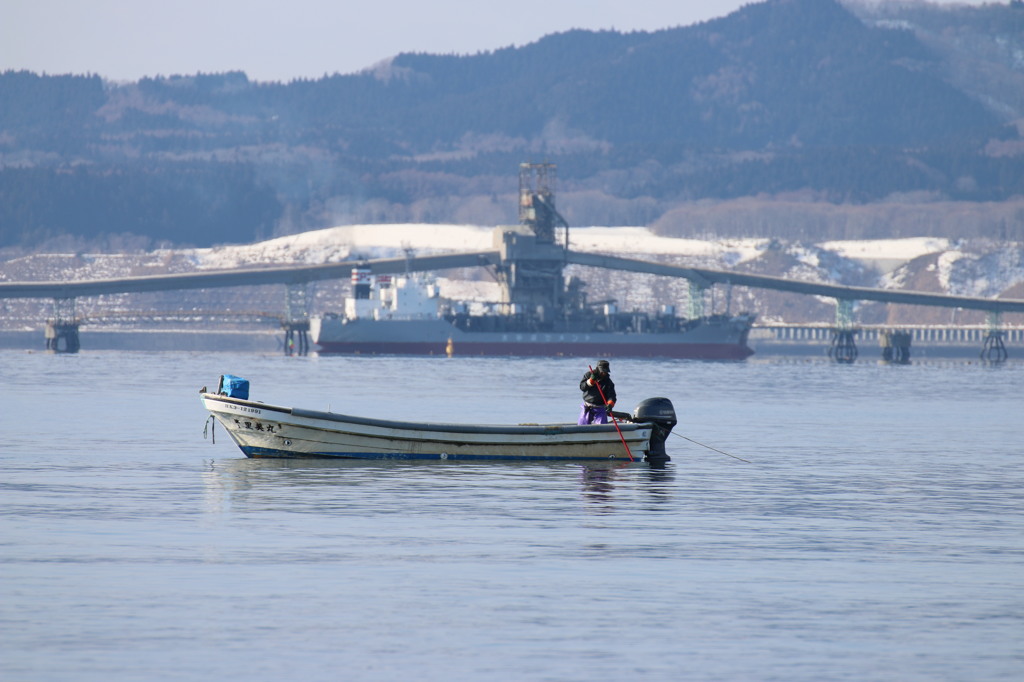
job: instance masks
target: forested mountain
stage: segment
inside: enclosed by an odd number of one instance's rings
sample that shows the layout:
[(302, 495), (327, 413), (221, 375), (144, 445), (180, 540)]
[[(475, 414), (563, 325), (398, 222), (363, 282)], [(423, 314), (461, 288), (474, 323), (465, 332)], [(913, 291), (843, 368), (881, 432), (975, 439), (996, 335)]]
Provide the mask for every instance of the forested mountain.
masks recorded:
[[(107, 240), (209, 244), (241, 241), (351, 221), (514, 222), (518, 163), (549, 160), (559, 164), (559, 206), (575, 224), (652, 224), (687, 202), (762, 196), (801, 196), (834, 203), (870, 203), (908, 194), (952, 201), (997, 202), (1024, 194), (1024, 144), (1015, 122), (1023, 117), (1024, 93), (997, 94), (1016, 87), (1024, 66), (978, 49), (962, 58), (964, 37), (989, 36), (983, 47), (1008, 43), (1024, 50), (1024, 11), (1018, 3), (948, 10), (916, 3), (903, 13), (854, 6), (859, 16), (834, 0), (767, 0), (706, 23), (652, 32), (573, 31), (550, 35), (530, 45), (467, 56), (403, 54), (360, 73), (281, 83), (253, 83), (242, 73), (157, 77), (121, 85), (93, 76), (47, 76), (24, 72), (0, 73), (0, 246), (32, 246), (62, 235)], [(1010, 225), (1008, 236), (1024, 237), (1023, 225)]]

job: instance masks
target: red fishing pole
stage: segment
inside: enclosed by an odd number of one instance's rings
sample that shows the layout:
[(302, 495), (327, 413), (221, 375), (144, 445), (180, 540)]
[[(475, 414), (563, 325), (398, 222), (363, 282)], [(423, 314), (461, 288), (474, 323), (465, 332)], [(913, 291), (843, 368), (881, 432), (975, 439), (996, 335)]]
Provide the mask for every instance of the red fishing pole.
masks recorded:
[[(597, 388), (606, 408), (608, 414), (611, 418), (613, 423), (624, 446), (630, 461), (635, 461), (632, 455), (628, 445), (623, 435), (616, 419), (601, 388), (598, 380), (594, 379), (594, 384)], [(594, 371), (592, 367), (588, 365), (591, 374), (591, 378), (593, 379)]]

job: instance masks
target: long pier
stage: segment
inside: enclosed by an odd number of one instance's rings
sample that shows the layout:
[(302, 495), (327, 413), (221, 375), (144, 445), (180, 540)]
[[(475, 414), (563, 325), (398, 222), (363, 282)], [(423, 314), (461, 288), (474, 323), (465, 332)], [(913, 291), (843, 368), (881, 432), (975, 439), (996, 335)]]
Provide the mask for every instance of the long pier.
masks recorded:
[(347, 261), (338, 263), (199, 272), (88, 280), (36, 282), (0, 282), (0, 299), (29, 298), (62, 299), (118, 293), (132, 293), (278, 284), (292, 285), (332, 279), (348, 279), (355, 265), (371, 269), (372, 274), (400, 274), (408, 269), (423, 271), (483, 265), (497, 262), (499, 254), (495, 252), (472, 252), (458, 254), (364, 261)]
[[(110, 294), (280, 284), (286, 285), (286, 312), (281, 324), (291, 345), (308, 348), (309, 306), (306, 284), (321, 280), (348, 278), (355, 266), (375, 274), (396, 274), (468, 267), (491, 266), (514, 272), (530, 272), (532, 267), (550, 267), (551, 263), (571, 264), (681, 278), (690, 281), (690, 319), (703, 316), (703, 293), (715, 285), (738, 286), (833, 298), (837, 305), (837, 320), (833, 327), (795, 326), (766, 327), (782, 341), (789, 334), (830, 336), (833, 355), (838, 362), (849, 362), (856, 358), (855, 337), (871, 338), (872, 328), (855, 326), (852, 319), (853, 303), (859, 301), (969, 309), (988, 312), (990, 323), (982, 339), (983, 351), (1005, 360), (1005, 348), (1001, 317), (1004, 313), (1024, 313), (1024, 300), (974, 297), (816, 283), (748, 273), (687, 267), (573, 251), (555, 244), (538, 242), (534, 237), (506, 230), (500, 234), (500, 246), (497, 250), (389, 259), (357, 260), (334, 263), (91, 280), (44, 282), (0, 282), (0, 299), (25, 298), (52, 298), (55, 314), (47, 325), (47, 348), (72, 352), (78, 350), (78, 320), (74, 313), (76, 297)], [(909, 349), (914, 340), (931, 341), (967, 333), (961, 328), (926, 328), (909, 332), (880, 327), (873, 333), (895, 351), (896, 357), (909, 357)]]
[(751, 345), (783, 352), (800, 352), (815, 347), (823, 349), (837, 362), (853, 362), (858, 354), (855, 338), (879, 346), (883, 361), (905, 364), (910, 362), (912, 353), (929, 356), (975, 355), (985, 362), (1003, 362), (1008, 358), (1007, 343), (1018, 346), (1024, 344), (1024, 326), (962, 325), (862, 325), (844, 328), (823, 324), (769, 324), (755, 326), (750, 335)]
[(676, 266), (616, 257), (570, 251), (566, 253), (568, 262), (582, 265), (684, 278), (704, 287), (714, 285), (741, 286), (832, 298), (841, 301), (871, 301), (887, 303), (969, 309), (1000, 313), (1024, 313), (1024, 300), (974, 297), (901, 290), (878, 289), (793, 280), (779, 277), (738, 272)]
[(335, 279), (347, 279), (355, 265), (368, 269), (374, 274), (399, 274), (405, 272), (492, 265), (500, 262), (500, 252), (488, 251), (405, 258), (275, 267), (71, 281), (29, 282), (0, 282), (0, 299), (53, 299), (54, 315), (47, 321), (45, 333), (46, 349), (60, 352), (76, 352), (80, 349), (79, 326), (84, 320), (75, 314), (75, 300), (80, 297), (122, 293), (136, 293), (282, 284), (286, 286), (286, 312), (280, 323), (286, 338), (286, 348), (304, 354), (309, 348), (309, 313), (306, 286), (312, 282)]
[[(894, 331), (902, 331), (908, 333), (912, 342), (923, 344), (931, 343), (954, 344), (981, 344), (991, 329), (986, 325), (858, 325), (856, 329), (859, 337), (865, 341), (882, 343), (885, 334)], [(760, 338), (765, 338), (779, 342), (801, 342), (819, 344), (826, 344), (830, 342), (835, 332), (835, 325), (773, 324), (770, 325), (755, 325), (754, 332)], [(1004, 340), (1011, 343), (1024, 344), (1024, 327), (1001, 327)]]

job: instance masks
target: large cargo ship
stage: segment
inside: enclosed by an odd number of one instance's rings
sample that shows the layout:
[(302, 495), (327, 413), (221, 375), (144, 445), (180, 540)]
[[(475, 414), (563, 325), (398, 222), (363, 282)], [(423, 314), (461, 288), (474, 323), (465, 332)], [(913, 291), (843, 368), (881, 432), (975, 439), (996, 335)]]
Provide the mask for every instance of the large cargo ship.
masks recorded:
[[(554, 208), (553, 167), (548, 164), (522, 164), (520, 175), (520, 226), (495, 230), (496, 262), (490, 263), (500, 288), (500, 298), (482, 311), (472, 311), (469, 303), (441, 299), (438, 289), (427, 276), (413, 273), (416, 263), (410, 258), (406, 276), (375, 275), (370, 267), (355, 266), (352, 272), (352, 296), (346, 299), (344, 312), (323, 314), (310, 320), (311, 339), (322, 353), (617, 357), (742, 360), (754, 353), (746, 344), (755, 317), (750, 313), (677, 317), (674, 306), (664, 305), (656, 312), (620, 312), (613, 301), (588, 303), (583, 282), (577, 277), (564, 278), (568, 249), (568, 225)], [(558, 225), (563, 228), (564, 246), (557, 238)]]
[[(346, 313), (314, 317), (311, 321), (310, 335), (322, 353), (391, 354), (626, 357), (657, 357), (723, 360), (741, 360), (753, 354), (746, 341), (753, 321), (753, 315), (714, 315), (692, 320), (679, 319), (668, 308), (659, 314), (619, 313), (609, 304), (589, 315), (548, 321), (526, 314), (499, 314), (471, 315), (462, 311), (462, 304), (444, 304), (436, 294), (436, 287), (417, 277), (381, 278), (370, 286), (371, 297), (346, 299)], [(365, 279), (366, 273), (357, 273), (356, 277)]]

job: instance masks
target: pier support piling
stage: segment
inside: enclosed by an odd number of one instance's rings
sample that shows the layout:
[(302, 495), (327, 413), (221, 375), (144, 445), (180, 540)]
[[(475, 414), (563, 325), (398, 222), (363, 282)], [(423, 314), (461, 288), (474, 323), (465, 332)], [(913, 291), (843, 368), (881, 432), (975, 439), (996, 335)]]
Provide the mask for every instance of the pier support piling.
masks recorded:
[(286, 315), (282, 323), (282, 328), (285, 332), (284, 351), (286, 355), (308, 355), (310, 345), (309, 341), (311, 296), (310, 288), (307, 282), (286, 284)]
[(986, 362), (997, 363), (1005, 362), (1008, 358), (1008, 354), (1003, 339), (1003, 331), (994, 330), (988, 332), (984, 340), (984, 344), (980, 356), (982, 360)]
[(838, 363), (851, 364), (856, 361), (858, 354), (858, 350), (855, 341), (856, 330), (850, 329), (837, 329), (833, 331), (832, 340), (828, 352), (829, 357)]
[(285, 333), (284, 351), (286, 355), (306, 355), (309, 351), (309, 320), (305, 321), (295, 321), (291, 322), (287, 321), (282, 322), (282, 327)]
[(687, 280), (688, 286), (688, 295), (687, 299), (688, 309), (688, 315), (690, 319), (700, 319), (704, 317), (705, 311), (705, 295), (708, 288), (692, 280)]
[(45, 346), (48, 351), (59, 353), (76, 353), (80, 350), (79, 325), (75, 320), (70, 322), (54, 320), (48, 320), (45, 329)]
[(886, 330), (879, 333), (879, 340), (882, 347), (882, 356), (884, 361), (897, 364), (910, 364), (912, 336), (909, 331), (901, 330)]
[(79, 329), (80, 323), (75, 314), (76, 306), (75, 297), (53, 298), (54, 317), (46, 322), (45, 333), (45, 348), (49, 351), (59, 353), (77, 353), (80, 349)]
[(858, 354), (855, 339), (858, 330), (853, 327), (853, 309), (854, 301), (849, 299), (837, 299), (836, 318), (836, 323), (828, 353), (829, 357), (839, 363), (850, 364), (856, 361)]
[(983, 342), (983, 346), (980, 356), (981, 360), (992, 363), (1001, 363), (1006, 361), (1008, 357), (1008, 353), (1004, 341), (1005, 332), (1001, 329), (1002, 325), (1001, 313), (994, 311), (987, 314), (988, 330)]

